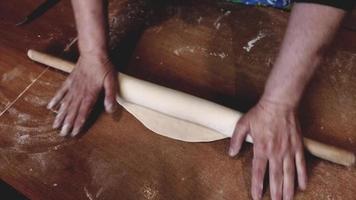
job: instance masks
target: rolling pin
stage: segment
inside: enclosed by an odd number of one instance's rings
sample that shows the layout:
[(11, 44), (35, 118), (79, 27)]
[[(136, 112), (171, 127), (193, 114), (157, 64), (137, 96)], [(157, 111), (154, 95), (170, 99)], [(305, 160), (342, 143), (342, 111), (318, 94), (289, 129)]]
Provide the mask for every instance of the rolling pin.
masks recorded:
[[(120, 90), (120, 96), (126, 100), (132, 103), (149, 108), (156, 111), (184, 120), (188, 119), (193, 123), (212, 129), (227, 137), (231, 137), (236, 123), (242, 114), (234, 110), (206, 100), (185, 93), (161, 86), (126, 75), (122, 73), (118, 73), (119, 86)], [(355, 166), (355, 157), (354, 153), (334, 146), (329, 145), (304, 137), (303, 140), (305, 149), (315, 156), (344, 166)], [(76, 64), (33, 50), (28, 50), (28, 57), (33, 60), (59, 70), (69, 73), (73, 70)], [(245, 141), (252, 143), (252, 139), (249, 135)], [(141, 91), (151, 91), (143, 96)], [(154, 104), (158, 101), (165, 102), (164, 104)], [(224, 120), (221, 120), (220, 116), (224, 116)], [(189, 110), (189, 112), (184, 111)]]

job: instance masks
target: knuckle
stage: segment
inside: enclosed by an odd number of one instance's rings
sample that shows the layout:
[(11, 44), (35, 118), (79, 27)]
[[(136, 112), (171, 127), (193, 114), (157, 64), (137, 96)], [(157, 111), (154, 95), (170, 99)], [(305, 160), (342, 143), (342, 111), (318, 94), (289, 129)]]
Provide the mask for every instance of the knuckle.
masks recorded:
[(73, 123), (74, 115), (73, 113), (69, 113), (66, 117), (65, 119), (65, 123), (68, 124), (72, 124)]
[(58, 113), (56, 117), (56, 119), (60, 120), (63, 119), (66, 114), (66, 111), (62, 111)]
[(68, 95), (66, 95), (66, 96), (63, 100), (62, 102), (61, 100), (61, 108), (63, 106), (64, 109), (68, 107), (70, 102), (70, 100), (68, 99), (70, 99)]
[(266, 153), (264, 144), (255, 144), (253, 148), (254, 157), (259, 157), (257, 156), (265, 155), (265, 153)]

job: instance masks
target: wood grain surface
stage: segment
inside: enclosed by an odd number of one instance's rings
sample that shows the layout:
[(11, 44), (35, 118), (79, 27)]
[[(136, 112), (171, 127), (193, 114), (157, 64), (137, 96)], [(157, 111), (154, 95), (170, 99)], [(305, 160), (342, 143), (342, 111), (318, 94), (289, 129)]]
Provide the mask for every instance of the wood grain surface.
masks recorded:
[[(77, 139), (62, 138), (57, 135), (58, 131), (50, 127), (56, 114), (45, 109), (45, 105), (67, 76), (55, 70), (48, 70), (0, 118), (0, 178), (31, 199), (64, 199), (213, 199), (250, 199), (250, 172), (252, 156), (252, 146), (246, 144), (238, 157), (233, 159), (227, 156), (228, 140), (209, 143), (186, 143), (165, 138), (149, 131), (126, 111), (120, 110), (112, 116), (104, 113), (99, 105), (91, 124), (83, 135)], [(133, 23), (126, 13), (131, 10), (125, 4), (110, 9), (111, 19), (114, 15), (126, 25), (112, 25), (116, 36), (123, 31), (119, 39), (113, 40), (118, 50), (113, 52), (114, 59), (120, 69), (131, 75), (205, 98), (245, 112), (257, 102), (278, 50), (288, 18), (288, 12), (267, 8), (254, 8), (212, 1), (196, 1), (189, 3), (168, 5), (154, 9), (159, 14), (150, 21), (139, 14), (137, 22)], [(27, 59), (26, 52), (29, 47), (73, 61), (77, 55), (75, 48), (68, 52), (62, 50), (76, 35), (75, 27), (69, 0), (63, 0), (40, 18), (27, 25), (20, 27), (13, 26), (42, 1), (36, 0), (0, 1), (0, 112), (47, 68)], [(300, 118), (304, 135), (317, 140), (356, 152), (356, 83), (356, 32), (343, 27), (307, 90), (300, 108)], [(309, 181), (308, 188), (304, 193), (297, 190), (295, 199), (356, 199), (356, 169), (342, 167), (307, 155)], [(264, 35), (248, 53), (243, 47), (259, 34)], [(347, 24), (355, 25), (355, 15), (350, 15)], [(264, 193), (264, 199), (269, 199), (269, 190)], [(152, 10), (139, 7), (145, 13)]]

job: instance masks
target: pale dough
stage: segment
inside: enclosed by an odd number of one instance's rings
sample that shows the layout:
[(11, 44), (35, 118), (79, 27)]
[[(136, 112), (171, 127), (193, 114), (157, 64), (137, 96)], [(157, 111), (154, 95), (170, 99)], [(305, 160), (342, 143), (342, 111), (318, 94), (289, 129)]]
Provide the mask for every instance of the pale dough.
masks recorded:
[[(128, 76), (124, 74), (119, 74), (120, 90), (120, 94), (117, 98), (118, 103), (132, 114), (148, 128), (154, 132), (171, 138), (188, 142), (208, 142), (227, 138), (232, 136), (236, 123), (242, 114), (234, 110), (206, 100), (181, 92)], [(253, 140), (249, 137), (246, 139), (250, 142)]]
[(227, 137), (222, 134), (200, 125), (194, 124), (185, 120), (175, 118), (161, 113), (135, 104), (129, 103), (122, 99), (118, 98), (118, 102), (129, 112), (134, 116), (146, 127), (152, 131), (163, 136), (171, 138), (178, 140), (189, 142), (208, 142), (223, 139)]

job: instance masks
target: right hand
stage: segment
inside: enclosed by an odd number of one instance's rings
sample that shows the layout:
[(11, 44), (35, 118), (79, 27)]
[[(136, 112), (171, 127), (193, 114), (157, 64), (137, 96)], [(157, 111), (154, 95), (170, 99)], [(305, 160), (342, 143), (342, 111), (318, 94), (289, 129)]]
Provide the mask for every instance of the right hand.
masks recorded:
[(76, 136), (82, 129), (98, 98), (100, 92), (104, 89), (105, 95), (104, 106), (105, 104), (105, 110), (109, 113), (113, 113), (117, 107), (116, 96), (118, 87), (117, 74), (115, 69), (109, 60), (107, 56), (103, 56), (81, 55), (78, 61), (75, 68), (49, 103), (47, 107), (48, 109), (52, 109), (58, 105), (59, 105), (59, 110), (53, 124), (53, 128), (61, 128), (60, 135), (63, 136), (67, 136), (70, 132), (72, 136)]
[(248, 133), (251, 135), (254, 143), (253, 148), (254, 154), (252, 162), (252, 169), (251, 192), (253, 199), (262, 199), (264, 178), (268, 164), (269, 170), (269, 179), (271, 199), (275, 200), (284, 199), (282, 200), (293, 199), (294, 195), (294, 191), (295, 175), (297, 175), (299, 186), (302, 190), (306, 189), (307, 180), (307, 176), (303, 145), (303, 140), (299, 123), (296, 112), (296, 105), (288, 105), (278, 102), (271, 101), (266, 98), (261, 98), (257, 105), (244, 115), (238, 122), (235, 129), (236, 130), (232, 138), (229, 153), (232, 156), (236, 156), (240, 149)]

